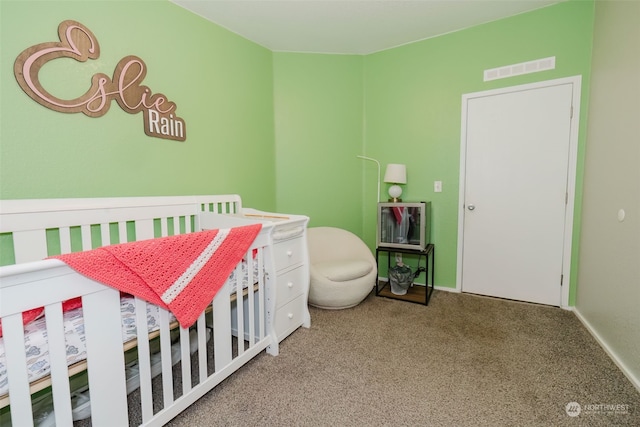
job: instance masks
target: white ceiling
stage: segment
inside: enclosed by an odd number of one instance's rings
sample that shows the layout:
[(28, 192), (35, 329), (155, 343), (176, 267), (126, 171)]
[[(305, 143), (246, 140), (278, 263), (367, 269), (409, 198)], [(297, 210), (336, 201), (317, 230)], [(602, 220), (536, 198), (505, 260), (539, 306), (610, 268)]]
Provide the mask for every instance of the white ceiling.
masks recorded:
[(466, 28), (554, 4), (563, 0), (335, 0), (170, 0), (175, 3), (223, 27), (273, 51), (349, 54), (367, 54)]

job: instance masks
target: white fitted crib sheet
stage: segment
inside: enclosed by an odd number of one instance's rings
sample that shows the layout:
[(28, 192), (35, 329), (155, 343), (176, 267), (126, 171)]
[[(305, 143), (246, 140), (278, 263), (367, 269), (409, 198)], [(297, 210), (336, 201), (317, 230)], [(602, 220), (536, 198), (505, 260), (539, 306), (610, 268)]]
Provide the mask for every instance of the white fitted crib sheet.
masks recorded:
[[(36, 381), (47, 376), (50, 371), (49, 353), (45, 318), (41, 317), (25, 325), (25, 351), (27, 358), (28, 374), (29, 382)], [(86, 349), (83, 314), (81, 307), (63, 313), (63, 318), (68, 366), (86, 359)], [(121, 300), (122, 330), (122, 341), (125, 343), (137, 337), (135, 321), (135, 304), (134, 297), (129, 295), (122, 295)], [(5, 350), (4, 339), (0, 337), (0, 397), (8, 393), (8, 379)], [(147, 304), (148, 333), (159, 330), (160, 307), (152, 304)], [(236, 291), (237, 275), (238, 267), (232, 271), (223, 288), (228, 286), (230, 294)], [(248, 287), (249, 278), (246, 262), (242, 262), (242, 288)], [(253, 284), (257, 283), (258, 271), (258, 262), (253, 262)], [(175, 317), (170, 314), (170, 322), (174, 321)]]

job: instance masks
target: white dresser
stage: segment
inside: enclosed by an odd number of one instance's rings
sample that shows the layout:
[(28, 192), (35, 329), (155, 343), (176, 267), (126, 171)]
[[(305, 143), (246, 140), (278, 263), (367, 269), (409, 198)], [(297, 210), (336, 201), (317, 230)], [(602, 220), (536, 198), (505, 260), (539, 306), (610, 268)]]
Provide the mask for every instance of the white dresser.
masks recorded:
[(292, 215), (262, 212), (252, 209), (243, 209), (242, 213), (245, 218), (272, 223), (273, 227), (272, 235), (274, 246), (273, 261), (276, 275), (275, 282), (276, 286), (274, 326), (277, 339), (281, 341), (301, 326), (310, 327), (310, 317), (307, 303), (309, 287), (309, 267), (306, 232), (309, 218), (301, 215)]

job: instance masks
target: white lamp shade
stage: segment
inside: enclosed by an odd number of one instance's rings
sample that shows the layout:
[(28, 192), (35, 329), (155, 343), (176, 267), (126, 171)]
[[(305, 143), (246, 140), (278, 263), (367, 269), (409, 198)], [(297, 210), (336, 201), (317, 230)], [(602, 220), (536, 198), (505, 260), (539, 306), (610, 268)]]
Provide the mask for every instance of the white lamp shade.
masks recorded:
[(388, 164), (386, 170), (384, 178), (384, 182), (388, 183), (399, 184), (406, 184), (407, 181), (406, 176), (406, 166), (403, 164)]

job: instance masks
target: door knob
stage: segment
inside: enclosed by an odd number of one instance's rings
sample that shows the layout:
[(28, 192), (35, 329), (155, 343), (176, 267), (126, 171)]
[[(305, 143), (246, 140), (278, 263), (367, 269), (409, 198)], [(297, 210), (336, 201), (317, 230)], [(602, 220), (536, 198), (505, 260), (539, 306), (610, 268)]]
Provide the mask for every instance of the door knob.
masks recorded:
[(475, 205), (471, 204), (469, 206), (468, 204), (468, 208), (471, 212), (472, 211), (475, 209)]

